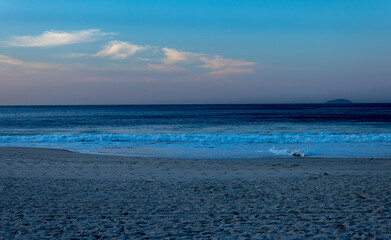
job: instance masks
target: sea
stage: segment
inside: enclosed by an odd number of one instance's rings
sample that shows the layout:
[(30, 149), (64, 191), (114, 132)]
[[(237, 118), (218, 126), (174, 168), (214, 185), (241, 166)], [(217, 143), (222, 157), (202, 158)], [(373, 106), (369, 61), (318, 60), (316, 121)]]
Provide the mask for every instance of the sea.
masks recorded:
[(391, 104), (237, 104), (233, 105), (226, 104), (222, 105), (99, 105), (77, 106), (0, 106), (0, 146), (34, 147), (64, 149), (77, 152), (99, 154), (142, 157), (184, 158), (201, 159), (234, 159), (267, 158), (325, 157), (352, 158), (391, 158)]

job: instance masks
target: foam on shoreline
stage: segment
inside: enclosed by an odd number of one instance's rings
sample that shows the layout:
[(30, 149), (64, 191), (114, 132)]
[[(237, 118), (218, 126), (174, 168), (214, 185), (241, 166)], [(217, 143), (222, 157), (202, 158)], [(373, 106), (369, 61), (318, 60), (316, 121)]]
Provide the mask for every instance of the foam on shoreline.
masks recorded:
[(391, 157), (391, 133), (349, 133), (316, 132), (312, 133), (270, 133), (266, 134), (256, 133), (203, 133), (181, 134), (87, 134), (64, 135), (62, 134), (52, 135), (17, 136), (0, 136), (0, 146), (36, 147), (41, 148), (60, 148), (85, 153), (139, 157), (158, 157), (175, 158), (206, 159), (221, 158), (219, 159), (234, 158), (287, 158), (293, 156), (292, 152), (296, 152), (296, 155), (312, 157), (345, 158)]

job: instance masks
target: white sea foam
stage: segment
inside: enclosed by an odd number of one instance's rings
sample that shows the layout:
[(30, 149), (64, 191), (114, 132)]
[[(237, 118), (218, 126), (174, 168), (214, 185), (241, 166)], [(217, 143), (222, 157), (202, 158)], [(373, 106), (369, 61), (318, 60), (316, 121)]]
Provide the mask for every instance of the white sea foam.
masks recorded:
[(269, 151), (274, 154), (276, 155), (289, 156), (305, 157), (307, 155), (305, 151), (301, 149), (277, 149), (274, 147), (269, 150)]
[(47, 135), (25, 136), (0, 136), (0, 143), (76, 143), (80, 142), (101, 143), (126, 142), (131, 143), (205, 143), (227, 144), (236, 143), (246, 144), (257, 143), (370, 143), (374, 142), (381, 143), (391, 143), (391, 133), (361, 133), (357, 134), (320, 132), (318, 133), (272, 133), (268, 134), (254, 133), (248, 134), (230, 133), (212, 134), (208, 133), (194, 134), (100, 134), (94, 135), (90, 134), (70, 135)]
[(115, 155), (145, 157), (201, 158), (264, 158), (300, 156), (313, 157), (391, 157), (391, 133), (361, 133), (357, 134), (320, 132), (318, 133), (272, 133), (268, 134), (254, 133), (249, 134), (229, 133), (221, 133), (211, 134), (207, 133), (197, 134), (104, 134), (45, 135), (25, 136), (0, 136), (0, 146), (12, 146), (53, 148), (66, 149), (78, 152)]

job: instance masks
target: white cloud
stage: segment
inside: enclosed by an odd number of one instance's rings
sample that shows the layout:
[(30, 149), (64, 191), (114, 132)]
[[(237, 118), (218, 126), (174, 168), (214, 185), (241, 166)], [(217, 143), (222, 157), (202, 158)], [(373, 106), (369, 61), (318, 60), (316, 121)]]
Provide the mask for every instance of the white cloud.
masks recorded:
[[(234, 59), (224, 58), (220, 56), (213, 56), (209, 54), (180, 51), (176, 49), (164, 47), (156, 51), (158, 48), (149, 46), (133, 44), (129, 42), (115, 40), (109, 42), (105, 45), (96, 54), (84, 53), (70, 53), (61, 56), (69, 58), (91, 57), (106, 57), (119, 60), (123, 59), (150, 48), (152, 49), (147, 58), (143, 56), (139, 56), (135, 59), (146, 64), (146, 69), (154, 71), (170, 72), (179, 71), (196, 67), (200, 67), (209, 70), (206, 76), (220, 77), (232, 74), (245, 74), (253, 72), (254, 62), (247, 61), (240, 59)], [(113, 33), (105, 33), (98, 29), (87, 29), (89, 30), (67, 32), (59, 31), (48, 31), (36, 36), (19, 36), (13, 37), (10, 41), (6, 42), (8, 46), (31, 47), (43, 47), (63, 45), (93, 41), (100, 37), (107, 35), (111, 35)], [(26, 62), (0, 55), (0, 63), (4, 63), (15, 66), (22, 66), (26, 68), (34, 69), (53, 68), (54, 65), (39, 63)]]
[(199, 61), (199, 58), (205, 54), (194, 53), (188, 52), (181, 52), (175, 49), (164, 47), (166, 48), (162, 48), (162, 49), (166, 58), (162, 59), (165, 64), (172, 64), (182, 62), (186, 63), (190, 63)]
[(130, 42), (116, 41), (111, 41), (100, 51), (96, 54), (93, 56), (100, 57), (110, 57), (113, 59), (124, 59), (130, 56), (135, 54), (137, 52), (142, 51), (148, 48), (147, 46), (141, 46), (129, 43)]
[(255, 65), (255, 63), (254, 62), (250, 62), (239, 59), (240, 60), (233, 59), (223, 58), (219, 56), (215, 56), (214, 58), (209, 58), (205, 57), (201, 58), (201, 61), (205, 63), (202, 67), (213, 69), (235, 68), (248, 67)]
[(206, 75), (209, 76), (220, 77), (231, 74), (242, 74), (251, 73), (254, 71), (251, 67), (255, 65), (255, 63), (239, 59), (234, 59), (224, 58), (220, 56), (216, 56), (212, 57), (206, 54), (187, 52), (182, 52), (172, 48), (166, 48), (162, 48), (165, 58), (161, 59), (164, 64), (151, 64), (147, 67), (150, 69), (164, 71), (173, 71), (179, 69), (172, 66), (177, 63), (197, 64), (201, 64), (200, 67), (211, 69), (211, 71)]
[(97, 38), (108, 35), (113, 35), (113, 33), (105, 33), (98, 29), (88, 29), (88, 30), (65, 32), (66, 31), (56, 31), (52, 30), (43, 32), (41, 35), (33, 36), (17, 36), (13, 37), (8, 41), (6, 43), (7, 46), (18, 47), (45, 47), (65, 45), (95, 41)]
[(56, 65), (52, 64), (43, 63), (33, 62), (28, 62), (12, 58), (4, 55), (0, 55), (0, 64), (4, 64), (12, 66), (15, 66), (27, 69), (60, 69), (60, 67)]
[(251, 73), (254, 71), (251, 67), (255, 65), (255, 62), (251, 62), (242, 60), (223, 58), (219, 56), (215, 56), (214, 58), (202, 57), (201, 60), (204, 64), (201, 67), (212, 69), (212, 71), (206, 75), (211, 76), (219, 77), (230, 74), (240, 74)]

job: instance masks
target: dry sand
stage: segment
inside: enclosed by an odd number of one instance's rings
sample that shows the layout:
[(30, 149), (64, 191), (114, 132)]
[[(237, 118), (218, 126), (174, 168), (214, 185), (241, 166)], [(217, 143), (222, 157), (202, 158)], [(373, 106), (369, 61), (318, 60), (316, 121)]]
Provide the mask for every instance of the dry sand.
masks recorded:
[(310, 158), (278, 159), (210, 160), (139, 158), (80, 154), (63, 150), (28, 148), (8, 148), (0, 148), (0, 239), (138, 239), (142, 238), (155, 239), (201, 238), (206, 239), (300, 239), (304, 238), (319, 239), (339, 238), (344, 239), (391, 239), (391, 159), (332, 159)]

